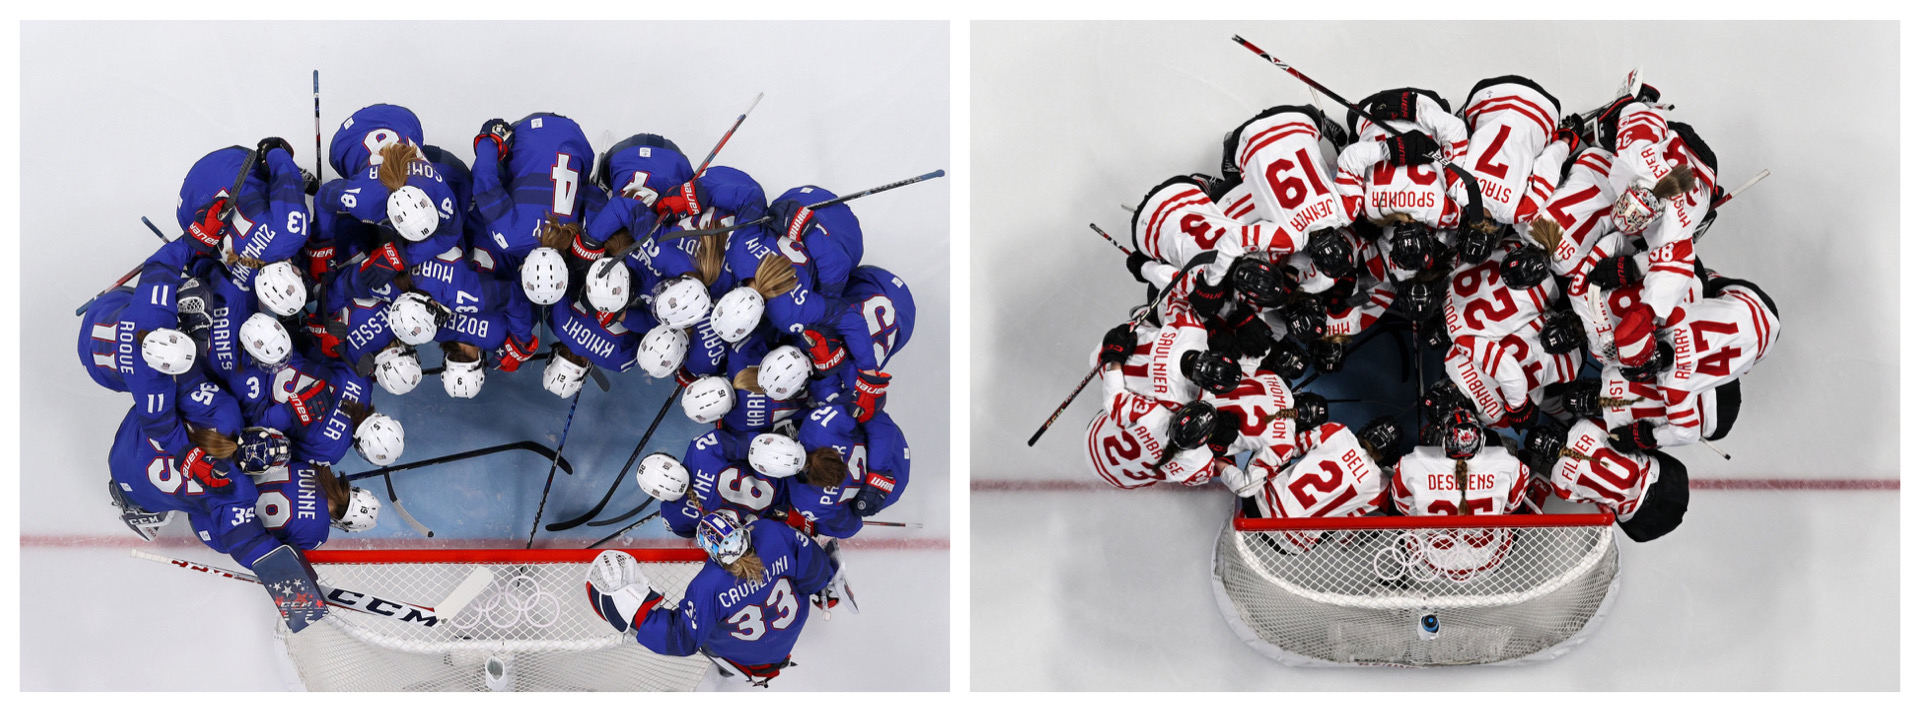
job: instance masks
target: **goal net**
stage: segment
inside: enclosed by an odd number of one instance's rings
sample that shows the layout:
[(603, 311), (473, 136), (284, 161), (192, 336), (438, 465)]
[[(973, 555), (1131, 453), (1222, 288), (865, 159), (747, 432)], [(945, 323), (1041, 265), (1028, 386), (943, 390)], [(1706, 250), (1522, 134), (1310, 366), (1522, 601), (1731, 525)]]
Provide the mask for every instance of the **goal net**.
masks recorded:
[[(615, 631), (595, 614), (583, 595), (586, 570), (599, 550), (318, 550), (307, 553), (323, 584), (430, 607), (441, 601), (479, 565), (491, 569), (494, 581), (459, 614), (428, 627), (339, 608), (296, 635), (281, 625), (276, 632), (306, 689), (314, 691), (620, 691), (693, 690), (711, 663), (705, 658), (660, 656)], [(640, 561), (652, 585), (666, 596), (665, 605), (676, 605), (706, 557), (699, 549), (625, 549)]]
[(1366, 517), (1327, 519), (1276, 519), (1236, 517), (1225, 526), (1214, 548), (1214, 597), (1231, 627), (1247, 644), (1287, 664), (1309, 666), (1441, 666), (1529, 662), (1554, 658), (1585, 639), (1603, 617), (1617, 587), (1618, 559), (1610, 513), (1479, 516)]

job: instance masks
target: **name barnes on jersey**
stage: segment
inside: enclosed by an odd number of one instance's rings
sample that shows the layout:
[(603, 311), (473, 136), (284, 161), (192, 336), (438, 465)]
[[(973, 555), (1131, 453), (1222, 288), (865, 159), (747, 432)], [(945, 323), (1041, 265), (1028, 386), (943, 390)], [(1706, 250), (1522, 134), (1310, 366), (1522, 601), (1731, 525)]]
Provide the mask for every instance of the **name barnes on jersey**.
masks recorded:
[(758, 580), (745, 582), (721, 592), (718, 597), (718, 602), (722, 608), (730, 607), (750, 595), (758, 592), (767, 586), (768, 582), (776, 580), (787, 573), (790, 557), (782, 556), (768, 563), (765, 576)]
[(229, 315), (232, 311), (229, 307), (222, 305), (211, 308), (212, 325), (210, 330), (209, 345), (210, 354), (215, 360), (220, 370), (230, 373), (236, 369), (235, 345), (239, 342), (231, 336), (233, 328)]

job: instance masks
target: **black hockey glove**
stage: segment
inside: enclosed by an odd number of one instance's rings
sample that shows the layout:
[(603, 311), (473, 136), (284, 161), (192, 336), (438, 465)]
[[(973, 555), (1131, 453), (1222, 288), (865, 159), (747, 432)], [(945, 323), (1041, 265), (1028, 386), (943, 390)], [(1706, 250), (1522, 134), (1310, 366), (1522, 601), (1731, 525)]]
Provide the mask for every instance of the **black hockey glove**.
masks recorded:
[(874, 472), (868, 474), (859, 491), (851, 502), (851, 509), (858, 516), (863, 518), (872, 516), (880, 511), (886, 497), (893, 493), (897, 483), (888, 473)]
[(260, 158), (264, 160), (270, 150), (278, 148), (286, 151), (291, 158), (294, 155), (292, 146), (285, 139), (278, 137), (268, 137), (260, 140), (256, 147), (256, 152), (259, 154)]
[(796, 200), (789, 199), (775, 202), (769, 208), (768, 214), (771, 218), (769, 228), (774, 232), (776, 237), (788, 237), (799, 239), (804, 236), (814, 222), (815, 214), (803, 204)]
[(483, 149), (483, 142), (492, 141), (497, 159), (505, 159), (509, 151), (512, 134), (512, 126), (502, 119), (495, 118), (485, 121), (473, 142), (476, 158), (480, 156)]
[(1613, 449), (1621, 452), (1630, 453), (1654, 450), (1660, 447), (1655, 439), (1651, 422), (1647, 420), (1637, 420), (1632, 423), (1614, 428), (1610, 433)]
[(1237, 327), (1233, 334), (1234, 349), (1240, 358), (1264, 358), (1275, 344), (1271, 328), (1259, 317), (1257, 312), (1249, 310), (1246, 314), (1251, 317)]
[(1506, 416), (1506, 426), (1518, 429), (1524, 429), (1532, 427), (1535, 423), (1540, 413), (1539, 408), (1529, 399), (1518, 407), (1509, 410)]
[(1421, 132), (1411, 132), (1383, 140), (1389, 151), (1389, 160), (1393, 165), (1402, 166), (1414, 163), (1428, 163), (1434, 161), (1440, 146), (1429, 136)]
[(1100, 364), (1122, 365), (1131, 353), (1134, 347), (1134, 341), (1131, 324), (1123, 323), (1112, 328), (1104, 335), (1099, 356)]
[(1195, 281), (1195, 286), (1190, 295), (1190, 302), (1196, 314), (1204, 317), (1218, 314), (1225, 304), (1227, 289), (1224, 278), (1217, 284), (1209, 284), (1203, 275)]
[(1371, 105), (1373, 116), (1382, 121), (1416, 121), (1418, 114), (1418, 101), (1420, 94), (1411, 88), (1380, 97)]
[(1594, 285), (1609, 291), (1625, 286), (1639, 283), (1641, 275), (1636, 263), (1630, 256), (1621, 255), (1606, 258), (1597, 262), (1589, 274), (1589, 281)]
[(1133, 252), (1128, 255), (1126, 262), (1127, 269), (1138, 282), (1150, 284), (1149, 280), (1143, 276), (1143, 271), (1144, 267), (1155, 262), (1140, 252)]

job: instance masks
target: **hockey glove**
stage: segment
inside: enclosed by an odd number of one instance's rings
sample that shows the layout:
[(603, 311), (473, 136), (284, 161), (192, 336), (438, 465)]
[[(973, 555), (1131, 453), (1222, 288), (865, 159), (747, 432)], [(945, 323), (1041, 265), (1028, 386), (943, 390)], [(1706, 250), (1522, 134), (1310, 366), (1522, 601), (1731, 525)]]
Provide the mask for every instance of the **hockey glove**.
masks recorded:
[(1383, 139), (1388, 149), (1390, 164), (1401, 166), (1417, 163), (1428, 163), (1434, 161), (1440, 147), (1431, 137), (1421, 132), (1413, 132)]
[(1275, 341), (1271, 328), (1265, 321), (1259, 318), (1257, 313), (1250, 310), (1246, 313), (1252, 317), (1237, 327), (1233, 335), (1234, 348), (1240, 358), (1260, 359), (1264, 357), (1273, 348)]
[(1153, 260), (1138, 252), (1133, 252), (1128, 255), (1126, 262), (1127, 269), (1137, 281), (1147, 284), (1152, 284), (1144, 275), (1142, 270), (1148, 265), (1153, 263)]
[(653, 207), (662, 223), (672, 223), (686, 217), (702, 214), (709, 203), (708, 194), (696, 178), (688, 181), (657, 199)]
[(784, 521), (788, 526), (805, 535), (812, 536), (816, 533), (815, 522), (798, 509), (791, 509), (786, 514)]
[(1225, 303), (1227, 289), (1224, 278), (1217, 284), (1209, 284), (1203, 276), (1196, 280), (1194, 287), (1190, 295), (1190, 302), (1196, 313), (1202, 316), (1217, 315)]
[(1589, 274), (1590, 284), (1609, 291), (1639, 283), (1642, 277), (1636, 263), (1630, 256), (1620, 255), (1604, 258), (1596, 263)]
[(524, 342), (510, 335), (495, 352), (497, 364), (496, 368), (503, 372), (513, 372), (534, 356), (540, 344), (538, 333), (532, 333), (529, 341)]
[(1505, 416), (1506, 426), (1518, 429), (1529, 429), (1535, 424), (1540, 412), (1538, 408), (1531, 400), (1527, 400), (1521, 406), (1509, 410)]
[(675, 372), (675, 380), (677, 385), (683, 388), (689, 386), (702, 377), (694, 374), (684, 366), (683, 366)]
[(618, 633), (626, 634), (639, 627), (650, 612), (664, 601), (664, 596), (645, 585), (629, 585), (610, 592), (601, 589), (589, 578), (586, 588), (590, 606), (601, 619), (605, 621)]
[(361, 278), (368, 291), (381, 291), (391, 284), (395, 276), (407, 269), (399, 249), (395, 242), (389, 241), (383, 244), (365, 259), (360, 268)]
[(307, 426), (326, 418), (330, 408), (327, 382), (301, 372), (293, 368), (283, 368), (275, 375), (274, 390), (274, 400), (288, 404), (293, 409), (300, 425)]
[(1128, 323), (1123, 323), (1112, 328), (1104, 335), (1098, 361), (1103, 364), (1123, 365), (1134, 348), (1134, 339), (1132, 333), (1132, 325)]
[(473, 143), (477, 161), (483, 149), (483, 142), (491, 141), (497, 159), (504, 160), (507, 156), (511, 144), (512, 130), (511, 126), (502, 119), (495, 118), (485, 121)]
[(1637, 420), (1632, 423), (1617, 427), (1610, 431), (1611, 445), (1613, 449), (1625, 453), (1633, 453), (1653, 450), (1659, 447), (1655, 439), (1651, 422), (1647, 420)]
[(203, 448), (193, 446), (181, 460), (180, 471), (186, 474), (191, 480), (212, 493), (224, 494), (232, 491), (235, 485), (231, 478), (231, 464), (226, 461), (214, 459)]
[(788, 199), (775, 202), (770, 206), (768, 214), (772, 217), (771, 226), (779, 235), (798, 241), (802, 239), (814, 222), (814, 212), (795, 200)]
[(847, 359), (848, 354), (840, 339), (828, 336), (812, 329), (807, 329), (801, 333), (807, 344), (807, 350), (815, 373), (827, 371), (837, 367)]
[(340, 345), (342, 341), (339, 337), (327, 329), (324, 322), (319, 314), (308, 314), (303, 325), (308, 334), (320, 345), (322, 351), (327, 357), (336, 359), (341, 358)]
[(1416, 121), (1418, 114), (1418, 100), (1420, 95), (1417, 91), (1406, 89), (1383, 97), (1371, 105), (1373, 117), (1383, 121)]
[(853, 512), (863, 518), (875, 515), (880, 511), (887, 497), (891, 496), (896, 486), (896, 480), (887, 473), (871, 472), (866, 475), (860, 490), (855, 496), (850, 505)]
[(886, 401), (886, 393), (890, 384), (890, 374), (883, 372), (870, 373), (862, 371), (857, 374), (855, 386), (856, 395), (852, 410), (857, 422), (866, 423), (884, 408)]
[(193, 222), (189, 225), (188, 236), (194, 240), (196, 251), (211, 255), (218, 255), (221, 251), (221, 239), (225, 234), (227, 227), (226, 221), (227, 215), (228, 197), (222, 196), (197, 212)]
[(331, 244), (317, 244), (310, 242), (302, 249), (307, 262), (307, 273), (315, 284), (324, 284), (334, 268), (332, 262), (337, 249)]
[(289, 142), (282, 138), (278, 137), (268, 137), (260, 140), (256, 147), (256, 151), (261, 159), (265, 159), (269, 151), (275, 149), (281, 149), (287, 151), (289, 158), (294, 155), (293, 149)]
[(605, 255), (604, 243), (588, 237), (586, 233), (583, 231), (576, 234), (569, 251), (570, 256), (590, 265)]

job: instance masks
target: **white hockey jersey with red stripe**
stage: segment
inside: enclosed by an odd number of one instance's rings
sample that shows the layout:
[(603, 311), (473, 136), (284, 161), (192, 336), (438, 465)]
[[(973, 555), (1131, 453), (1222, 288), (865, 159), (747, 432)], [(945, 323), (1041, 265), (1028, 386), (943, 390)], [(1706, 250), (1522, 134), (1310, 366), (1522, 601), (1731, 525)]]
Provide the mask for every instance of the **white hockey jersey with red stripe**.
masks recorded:
[(1502, 224), (1524, 225), (1550, 200), (1572, 147), (1564, 141), (1552, 141), (1559, 118), (1559, 107), (1552, 98), (1531, 87), (1517, 82), (1486, 85), (1469, 97), (1463, 116), (1472, 136), (1461, 162), (1475, 175), (1481, 191), (1483, 208), (1489, 217)]
[[(1461, 207), (1467, 200), (1464, 184), (1459, 178), (1443, 170), (1441, 163), (1394, 166), (1387, 162), (1388, 151), (1381, 141), (1391, 137), (1382, 127), (1363, 116), (1357, 120), (1354, 143), (1343, 149), (1338, 158), (1335, 188), (1342, 196), (1350, 215), (1383, 219), (1389, 214), (1407, 214), (1434, 228), (1450, 228), (1458, 225)], [(1438, 143), (1446, 160), (1457, 162), (1469, 146), (1469, 133), (1464, 122), (1446, 111), (1430, 97), (1419, 95), (1416, 120), (1389, 122), (1393, 128), (1405, 132), (1425, 132)]]
[(1506, 427), (1508, 413), (1522, 408), (1529, 401), (1539, 403), (1545, 386), (1573, 381), (1581, 364), (1577, 352), (1555, 355), (1547, 353), (1538, 343), (1538, 323), (1534, 322), (1515, 333), (1496, 338), (1468, 336), (1456, 340), (1445, 358), (1445, 368), (1450, 378), (1475, 405), (1481, 421), (1499, 427)]
[(1659, 479), (1660, 465), (1653, 457), (1638, 453), (1622, 453), (1609, 447), (1609, 433), (1593, 420), (1580, 420), (1569, 429), (1565, 449), (1574, 452), (1558, 458), (1548, 479), (1555, 495), (1570, 502), (1594, 504), (1614, 513), (1618, 521), (1629, 521), (1639, 508), (1647, 492)]
[[(1420, 446), (1402, 458), (1395, 469), (1389, 491), (1401, 513), (1413, 516), (1446, 515), (1508, 514), (1521, 508), (1530, 474), (1527, 468), (1502, 447), (1491, 445), (1467, 461), (1466, 476), (1456, 476), (1455, 461), (1447, 458), (1439, 447)], [(1411, 562), (1461, 582), (1500, 565), (1512, 543), (1512, 529), (1461, 529), (1420, 530), (1406, 551)], [(1463, 506), (1461, 479), (1465, 485)]]
[(1135, 399), (1135, 403), (1145, 403), (1144, 410), (1124, 424), (1114, 418), (1112, 412), (1103, 410), (1089, 424), (1085, 441), (1089, 465), (1096, 474), (1115, 488), (1130, 489), (1166, 482), (1194, 485), (1204, 484), (1212, 478), (1214, 471), (1212, 452), (1204, 446), (1176, 453), (1165, 465), (1154, 467), (1169, 447), (1167, 428), (1172, 419), (1173, 411), (1161, 403)]
[(1712, 407), (1709, 399), (1698, 393), (1684, 393), (1676, 403), (1666, 403), (1667, 393), (1655, 383), (1640, 383), (1624, 379), (1618, 365), (1609, 365), (1601, 373), (1601, 396), (1627, 402), (1601, 405), (1601, 413), (1605, 428), (1610, 430), (1639, 421), (1649, 421), (1656, 443), (1664, 449), (1698, 443), (1703, 437), (1708, 416), (1705, 409)]
[(1291, 235), (1306, 236), (1317, 230), (1344, 226), (1354, 219), (1348, 205), (1332, 188), (1334, 177), (1321, 147), (1321, 134), (1314, 116), (1302, 112), (1282, 111), (1250, 122), (1241, 128), (1235, 161), (1243, 177), (1243, 185), (1250, 186), (1258, 217), (1284, 226)]
[(1564, 180), (1551, 196), (1545, 209), (1537, 216), (1557, 222), (1564, 237), (1551, 253), (1550, 265), (1555, 273), (1564, 276), (1585, 271), (1591, 263), (1581, 266), (1589, 251), (1603, 236), (1616, 231), (1611, 215), (1611, 208), (1617, 197), (1609, 177), (1612, 168), (1613, 154), (1600, 148), (1590, 148), (1577, 155)]
[(1254, 213), (1257, 207), (1254, 195), (1255, 188), (1253, 183), (1242, 181), (1222, 195), (1216, 203), (1220, 210), (1230, 219), (1249, 224), (1260, 217)]
[(1454, 339), (1470, 336), (1496, 338), (1517, 332), (1537, 319), (1558, 297), (1558, 283), (1550, 277), (1523, 291), (1510, 288), (1500, 279), (1502, 259), (1518, 245), (1511, 238), (1501, 243), (1482, 264), (1457, 267), (1448, 281), (1447, 299), (1443, 306), (1443, 317), (1449, 336)]
[(1202, 252), (1219, 249), (1232, 251), (1233, 255), (1265, 251), (1271, 259), (1281, 259), (1304, 246), (1305, 234), (1294, 234), (1278, 224), (1263, 222), (1248, 224), (1228, 218), (1197, 184), (1186, 182), (1172, 182), (1155, 189), (1137, 210), (1133, 231), (1135, 245), (1141, 253), (1155, 260), (1182, 267)]
[(1676, 309), (1666, 331), (1674, 352), (1674, 365), (1658, 379), (1670, 404), (1680, 402), (1686, 394), (1703, 392), (1741, 377), (1768, 353), (1779, 338), (1781, 324), (1778, 317), (1752, 289), (1739, 285), (1730, 285), (1713, 298), (1696, 301)]
[[(1297, 460), (1291, 462), (1270, 452), (1259, 452), (1247, 465), (1254, 475), (1264, 481), (1262, 488), (1253, 495), (1257, 511), (1264, 518), (1332, 518), (1365, 516), (1380, 510), (1386, 498), (1386, 476), (1351, 430), (1338, 423), (1328, 423), (1303, 433), (1300, 444), (1304, 451)], [(1322, 536), (1318, 531), (1275, 532), (1276, 540), (1293, 546), (1296, 554), (1312, 548)]]
[(1207, 331), (1188, 313), (1176, 316), (1158, 329), (1144, 323), (1134, 331), (1135, 345), (1132, 352), (1119, 369), (1108, 370), (1103, 373), (1103, 385), (1110, 399), (1123, 391), (1140, 395), (1176, 406), (1193, 400), (1200, 395), (1200, 388), (1181, 373), (1180, 358), (1189, 351), (1204, 351), (1207, 347)]
[[(1614, 332), (1624, 315), (1644, 305), (1658, 317), (1660, 312), (1646, 302), (1644, 296), (1650, 288), (1657, 289), (1664, 303), (1676, 306), (1693, 302), (1701, 298), (1705, 288), (1698, 275), (1689, 268), (1684, 277), (1667, 271), (1658, 279), (1648, 278), (1641, 283), (1610, 291), (1601, 290), (1590, 283), (1591, 271), (1597, 262), (1627, 248), (1625, 235), (1610, 231), (1582, 257), (1580, 263), (1570, 275), (1567, 290), (1573, 310), (1586, 328), (1588, 349), (1601, 364), (1616, 362)], [(1645, 271), (1648, 263), (1645, 255), (1635, 257), (1636, 264)]]
[(1680, 165), (1691, 166), (1697, 181), (1693, 190), (1668, 202), (1662, 213), (1641, 235), (1651, 250), (1682, 240), (1691, 240), (1693, 233), (1709, 210), (1717, 179), (1716, 172), (1675, 133), (1669, 129), (1665, 111), (1641, 102), (1630, 102), (1619, 111), (1613, 163), (1609, 178), (1614, 194), (1618, 195), (1631, 185), (1650, 187)]
[(1248, 451), (1270, 450), (1283, 462), (1292, 458), (1297, 448), (1295, 418), (1280, 417), (1279, 411), (1294, 408), (1294, 397), (1284, 380), (1270, 371), (1256, 371), (1241, 380), (1235, 389), (1224, 395), (1202, 394), (1202, 400), (1216, 407), (1220, 418), (1218, 427), (1235, 427), (1238, 435), (1221, 456), (1229, 458)]

